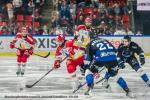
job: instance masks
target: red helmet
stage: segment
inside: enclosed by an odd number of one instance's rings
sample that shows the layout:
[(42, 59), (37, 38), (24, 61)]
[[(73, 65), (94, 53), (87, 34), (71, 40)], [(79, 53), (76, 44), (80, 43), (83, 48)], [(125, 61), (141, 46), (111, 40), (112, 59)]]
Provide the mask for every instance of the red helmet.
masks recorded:
[(66, 37), (62, 34), (59, 34), (56, 38), (57, 41), (60, 42), (64, 42), (65, 38)]

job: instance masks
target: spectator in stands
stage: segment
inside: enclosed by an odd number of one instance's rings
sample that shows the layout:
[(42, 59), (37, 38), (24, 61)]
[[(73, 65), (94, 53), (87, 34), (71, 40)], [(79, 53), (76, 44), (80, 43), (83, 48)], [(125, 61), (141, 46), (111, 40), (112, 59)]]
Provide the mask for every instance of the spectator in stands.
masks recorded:
[(110, 2), (108, 5), (107, 9), (108, 15), (114, 15), (113, 4)]
[(83, 25), (84, 23), (84, 18), (81, 14), (77, 20), (76, 25)]
[(92, 0), (85, 0), (85, 7), (92, 7), (93, 5), (92, 4)]
[(12, 21), (14, 16), (13, 11), (14, 13), (13, 9), (13, 6), (11, 2), (7, 3), (6, 7), (7, 5), (7, 9), (8, 17), (11, 24)]
[(70, 19), (70, 7), (65, 0), (62, 1), (62, 2), (60, 14), (61, 16), (61, 18)]
[(115, 33), (114, 31), (114, 35), (126, 35), (127, 34), (124, 29), (120, 26), (118, 28), (117, 26)]
[(139, 29), (136, 34), (137, 35), (143, 35), (141, 31)]
[(60, 0), (52, 0), (53, 4), (53, 9), (55, 10), (59, 10), (57, 9), (58, 5), (58, 1), (62, 1)]
[(73, 2), (70, 2), (70, 10), (71, 16), (73, 19), (76, 15), (76, 8), (75, 1), (71, 1)]
[(35, 8), (40, 8), (41, 6), (41, 4), (42, 0), (34, 0)]
[(100, 19), (99, 18), (100, 13), (99, 15), (100, 12), (98, 10), (98, 8), (94, 8), (93, 11), (92, 15), (96, 15), (96, 18)]
[(37, 8), (35, 8), (34, 19), (36, 21), (41, 23), (42, 21), (42, 15), (39, 13), (41, 13), (39, 9)]
[(43, 29), (43, 31), (42, 35), (49, 35), (49, 30), (47, 25), (44, 25), (42, 29)]
[(99, 4), (99, 0), (92, 0), (92, 1), (94, 8), (98, 8)]
[(34, 0), (29, 0), (28, 7), (28, 15), (32, 15), (33, 13), (33, 8), (35, 5), (33, 1)]
[(57, 27), (55, 35), (62, 34), (63, 32), (62, 28), (61, 27)]
[(42, 35), (42, 31), (40, 34), (39, 28), (35, 27), (34, 30), (33, 35)]
[(123, 3), (122, 6), (123, 14), (130, 14), (131, 12), (131, 11), (129, 7), (130, 6), (125, 3)]
[(23, 5), (22, 3), (22, 5), (24, 14), (27, 15), (28, 13), (28, 4), (29, 0), (22, 0)]
[(108, 26), (113, 27), (117, 26), (116, 25), (115, 21), (113, 17), (113, 15), (109, 15), (108, 18)]
[(100, 22), (96, 15), (93, 15), (92, 24), (92, 26), (96, 27), (100, 25)]
[(4, 35), (8, 35), (9, 33), (9, 31), (7, 26), (6, 26), (2, 27), (2, 28), (0, 32), (0, 34)]
[(13, 5), (15, 13), (15, 15), (22, 14), (22, 0), (13, 0)]
[(115, 16), (116, 15), (120, 15), (121, 11), (120, 6), (118, 2), (116, 2), (113, 7), (114, 7)]
[(60, 13), (61, 10), (62, 2), (61, 0), (58, 0), (57, 9)]
[(134, 35), (134, 33), (133, 33), (131, 28), (127, 28), (126, 30), (128, 31), (126, 32), (128, 36), (129, 35)]
[(105, 4), (100, 1), (99, 2), (99, 6), (98, 4), (99, 9), (101, 9), (105, 8)]

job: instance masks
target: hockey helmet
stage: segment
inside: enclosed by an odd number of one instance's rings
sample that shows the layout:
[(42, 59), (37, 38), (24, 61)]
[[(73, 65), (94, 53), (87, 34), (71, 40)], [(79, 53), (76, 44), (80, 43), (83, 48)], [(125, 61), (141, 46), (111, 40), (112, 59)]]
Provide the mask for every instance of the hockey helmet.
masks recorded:
[(56, 38), (57, 42), (61, 42), (61, 43), (65, 41), (65, 36), (63, 34), (59, 34)]
[(126, 35), (122, 38), (127, 40), (130, 41), (131, 41), (131, 37), (128, 35)]
[(131, 41), (131, 37), (128, 35), (126, 35), (123, 37), (123, 41), (122, 42), (124, 46), (129, 46), (129, 45)]

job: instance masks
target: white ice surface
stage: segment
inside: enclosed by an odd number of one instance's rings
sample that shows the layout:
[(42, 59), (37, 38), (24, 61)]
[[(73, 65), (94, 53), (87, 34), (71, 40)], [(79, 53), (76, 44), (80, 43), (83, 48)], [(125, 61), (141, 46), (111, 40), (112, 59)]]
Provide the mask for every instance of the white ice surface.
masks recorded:
[[(42, 76), (50, 69), (51, 69), (53, 65), (54, 59), (53, 57), (44, 58), (36, 57), (38, 56), (33, 56), (29, 58), (29, 61), (27, 65), (26, 70), (24, 77), (17, 77), (16, 74), (16, 57), (0, 57), (0, 100), (150, 100), (150, 89), (141, 79), (138, 75), (131, 67), (127, 65), (128, 66), (124, 69), (119, 71), (119, 73), (127, 82), (129, 87), (133, 93), (136, 97), (131, 99), (132, 98), (126, 97), (124, 92), (116, 83), (112, 77), (110, 80), (111, 88), (111, 93), (108, 93), (106, 89), (102, 87), (101, 83), (97, 84), (94, 89), (93, 92), (93, 96), (89, 98), (83, 95), (86, 87), (84, 87), (78, 91), (74, 94), (72, 92), (70, 82), (71, 84), (71, 81), (68, 74), (66, 69), (65, 62), (60, 65), (62, 66), (60, 69), (53, 71), (50, 73), (43, 79), (32, 88), (25, 88), (24, 86), (27, 84), (32, 84), (36, 81)], [(150, 76), (150, 57), (146, 57), (146, 63), (143, 67), (144, 71)], [(24, 87), (22, 91), (20, 91), (20, 87)], [(101, 77), (106, 72), (104, 71), (103, 71)], [(86, 80), (82, 79), (81, 81), (83, 82)], [(78, 69), (78, 71), (79, 75), (80, 77), (80, 73)], [(18, 95), (18, 98), (14, 98), (17, 97)], [(12, 96), (14, 97), (9, 97)]]

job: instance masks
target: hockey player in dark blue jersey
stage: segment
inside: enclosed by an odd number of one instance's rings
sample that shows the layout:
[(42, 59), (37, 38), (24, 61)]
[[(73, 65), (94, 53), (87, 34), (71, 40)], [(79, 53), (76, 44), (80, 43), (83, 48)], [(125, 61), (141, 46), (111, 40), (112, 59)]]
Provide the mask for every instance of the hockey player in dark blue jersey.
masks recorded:
[[(85, 93), (85, 95), (89, 95), (90, 89), (91, 91), (94, 85), (94, 78), (93, 73), (97, 72), (97, 70), (94, 65), (101, 67), (105, 66), (107, 69), (107, 71), (105, 75), (105, 79), (108, 83), (108, 79), (111, 77), (117, 76), (118, 71), (119, 67), (123, 67), (124, 65), (125, 64), (120, 62), (118, 63), (116, 54), (116, 50), (114, 46), (106, 40), (104, 39), (98, 38), (100, 39), (95, 39), (91, 41), (90, 40), (90, 44), (89, 42), (86, 49), (86, 58), (85, 63), (89, 65), (89, 66), (86, 70), (85, 75), (88, 88), (88, 89)], [(121, 77), (118, 77), (117, 80), (117, 85), (118, 83), (120, 87), (125, 91), (127, 96), (132, 97), (132, 94), (127, 85), (125, 80)]]
[[(119, 47), (118, 48), (118, 55), (120, 58), (120, 60), (124, 62), (129, 64), (140, 76), (145, 83), (150, 87), (150, 83), (149, 79), (147, 75), (143, 70), (141, 67), (141, 65), (144, 65), (145, 63), (144, 51), (142, 49), (138, 44), (132, 41), (131, 42), (131, 37), (129, 35), (125, 35), (127, 36), (124, 36), (123, 40)], [(139, 55), (139, 59), (140, 63), (138, 61), (136, 57), (135, 58), (135, 54)]]

